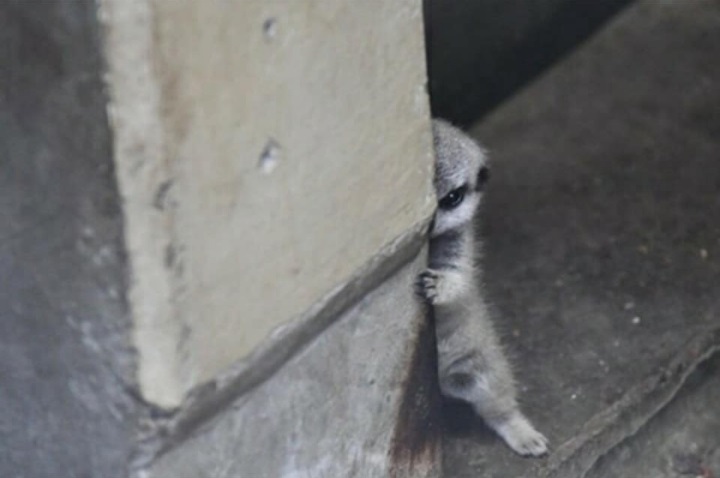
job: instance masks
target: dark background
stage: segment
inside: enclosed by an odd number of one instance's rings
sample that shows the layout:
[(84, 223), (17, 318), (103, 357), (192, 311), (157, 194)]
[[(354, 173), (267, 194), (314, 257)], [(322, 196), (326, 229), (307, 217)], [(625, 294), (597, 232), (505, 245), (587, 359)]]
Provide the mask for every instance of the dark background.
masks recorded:
[(467, 126), (481, 117), (526, 84), (600, 28), (608, 19), (632, 2), (628, 0), (424, 0), (426, 39), (431, 106), (433, 115), (445, 118), (458, 125)]

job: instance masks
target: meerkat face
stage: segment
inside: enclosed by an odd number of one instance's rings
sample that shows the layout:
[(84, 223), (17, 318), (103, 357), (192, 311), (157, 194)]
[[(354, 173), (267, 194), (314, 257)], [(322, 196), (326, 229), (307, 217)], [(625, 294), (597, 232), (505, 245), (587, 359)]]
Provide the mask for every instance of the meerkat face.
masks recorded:
[(446, 232), (462, 228), (470, 223), (480, 202), (484, 186), (489, 178), (489, 173), (485, 152), (472, 138), (443, 120), (434, 119), (433, 124), (434, 145), (436, 154), (436, 166), (434, 183), (438, 200), (438, 206), (430, 237), (436, 237)]

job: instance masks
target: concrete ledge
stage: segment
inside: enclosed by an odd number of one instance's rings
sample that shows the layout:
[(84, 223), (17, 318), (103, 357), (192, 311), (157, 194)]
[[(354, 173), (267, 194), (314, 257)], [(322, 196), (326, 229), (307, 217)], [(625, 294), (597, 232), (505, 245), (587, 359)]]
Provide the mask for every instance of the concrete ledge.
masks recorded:
[[(134, 467), (141, 469), (157, 457), (183, 441), (199, 427), (219, 413), (228, 405), (242, 395), (270, 378), (288, 361), (336, 321), (342, 318), (346, 310), (363, 297), (389, 279), (416, 257), (425, 243), (430, 217), (398, 238), (377, 254), (346, 283), (339, 286), (310, 310), (274, 331), (269, 338), (250, 356), (234, 365), (227, 373), (193, 391), (185, 402), (174, 412), (157, 415), (155, 420), (145, 423), (142, 444), (136, 455)], [(409, 291), (412, 279), (405, 286)], [(432, 352), (433, 348), (424, 348)]]
[(273, 375), (273, 380), (265, 381), (235, 399), (218, 414), (150, 465), (136, 470), (138, 476), (178, 478), (196, 478), (200, 476), (298, 477), (310, 476), (417, 477), (440, 477), (440, 448), (439, 399), (434, 353), (434, 330), (423, 307), (414, 295), (411, 285), (417, 273), (425, 266), (425, 255), (421, 254), (347, 311)]

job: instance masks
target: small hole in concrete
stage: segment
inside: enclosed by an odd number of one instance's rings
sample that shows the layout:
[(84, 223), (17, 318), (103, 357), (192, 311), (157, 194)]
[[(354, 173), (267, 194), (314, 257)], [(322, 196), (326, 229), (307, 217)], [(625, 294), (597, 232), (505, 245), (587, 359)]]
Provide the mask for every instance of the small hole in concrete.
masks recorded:
[(281, 146), (273, 139), (269, 139), (260, 156), (259, 161), (259, 166), (262, 172), (268, 174), (272, 172), (277, 166), (280, 160), (281, 152)]
[(159, 210), (163, 210), (167, 207), (168, 203), (168, 193), (173, 184), (173, 180), (167, 180), (160, 184), (157, 189), (155, 195), (153, 202), (154, 207)]
[(171, 269), (174, 267), (177, 258), (176, 249), (172, 244), (168, 244), (165, 249), (165, 264), (166, 268)]
[(266, 40), (271, 40), (275, 38), (277, 34), (277, 20), (272, 17), (265, 20), (263, 24), (263, 32)]

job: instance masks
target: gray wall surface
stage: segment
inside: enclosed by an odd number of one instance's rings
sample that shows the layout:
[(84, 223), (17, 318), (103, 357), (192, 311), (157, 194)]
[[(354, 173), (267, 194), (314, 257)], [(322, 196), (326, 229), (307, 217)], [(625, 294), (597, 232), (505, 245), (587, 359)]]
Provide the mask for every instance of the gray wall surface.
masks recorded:
[(421, 0), (368, 3), (349, 0), (232, 0), (228, 1), (102, 0), (100, 4), (116, 170), (123, 203), (130, 275), (129, 303), (133, 318), (133, 341), (138, 353), (138, 380), (143, 399), (168, 410), (178, 407), (193, 389), (232, 369), (270, 339), (275, 329), (298, 319), (340, 285), (347, 282), (380, 251), (433, 214), (435, 202), (432, 186), (433, 158), (425, 71)]
[(38, 478), (77, 477), (92, 478), (121, 476), (129, 460), (131, 424), (135, 421), (136, 404), (128, 392), (133, 363), (126, 345), (125, 267), (121, 245), (121, 219), (111, 159), (94, 8), (91, 0), (36, 2), (3, 0), (0, 4), (0, 476)]

